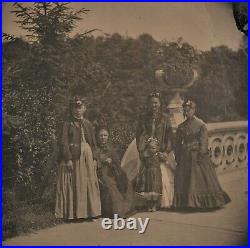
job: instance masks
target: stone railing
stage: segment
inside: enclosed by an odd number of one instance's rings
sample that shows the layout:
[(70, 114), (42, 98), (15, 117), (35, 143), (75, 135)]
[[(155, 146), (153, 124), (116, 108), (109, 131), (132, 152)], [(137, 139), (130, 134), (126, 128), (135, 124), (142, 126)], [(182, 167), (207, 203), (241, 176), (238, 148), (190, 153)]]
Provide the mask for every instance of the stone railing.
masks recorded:
[(209, 145), (210, 153), (212, 161), (216, 167), (217, 173), (222, 173), (222, 172), (242, 167), (246, 167), (248, 162), (248, 121), (237, 121), (235, 122), (231, 122), (211, 123), (207, 124), (208, 129), (209, 141)]
[[(207, 123), (208, 133), (209, 138), (208, 140), (209, 144), (210, 156), (218, 174), (235, 169), (244, 167), (247, 168), (248, 156), (248, 121), (237, 121), (233, 122)], [(138, 164), (139, 155), (137, 151), (135, 138), (129, 145), (124, 155), (122, 160), (121, 165), (126, 172), (130, 180), (131, 180), (135, 177), (139, 170), (139, 162)], [(176, 130), (174, 127), (174, 133)]]

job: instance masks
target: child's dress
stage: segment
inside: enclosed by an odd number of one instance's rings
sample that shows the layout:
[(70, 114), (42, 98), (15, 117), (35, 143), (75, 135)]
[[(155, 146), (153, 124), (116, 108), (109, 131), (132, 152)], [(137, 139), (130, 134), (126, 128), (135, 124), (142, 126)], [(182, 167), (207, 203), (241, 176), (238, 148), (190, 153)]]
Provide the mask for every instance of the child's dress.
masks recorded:
[[(169, 116), (163, 113), (158, 113), (155, 117), (155, 115), (151, 113), (147, 113), (141, 116), (139, 120), (136, 135), (136, 148), (134, 142), (129, 151), (133, 151), (137, 148), (138, 153), (134, 153), (141, 158), (141, 154), (145, 151), (145, 147), (147, 142), (150, 137), (154, 137), (159, 141), (160, 145), (160, 152), (169, 154), (167, 160), (170, 166), (175, 166), (175, 162), (172, 150), (173, 136), (173, 131), (171, 126), (171, 122)], [(166, 208), (170, 207), (172, 205), (173, 191), (174, 190), (173, 183), (173, 179), (174, 177), (173, 172), (166, 163), (162, 163), (159, 167), (161, 171), (162, 181), (161, 179), (162, 189), (162, 198), (160, 204), (161, 207)], [(134, 167), (131, 162), (127, 165), (125, 160), (122, 165), (127, 169), (131, 175), (131, 171), (133, 172), (130, 168)], [(135, 167), (138, 167), (139, 163), (138, 164), (136, 158), (134, 158)], [(125, 157), (129, 158), (133, 156), (133, 154), (132, 155), (125, 153)], [(143, 160), (139, 162), (143, 164)], [(133, 171), (137, 172), (136, 170)]]
[(145, 198), (147, 200), (156, 200), (161, 196), (162, 192), (162, 177), (159, 157), (155, 154), (153, 155), (145, 155), (142, 159), (142, 165), (139, 173), (137, 177), (136, 186), (135, 191)]

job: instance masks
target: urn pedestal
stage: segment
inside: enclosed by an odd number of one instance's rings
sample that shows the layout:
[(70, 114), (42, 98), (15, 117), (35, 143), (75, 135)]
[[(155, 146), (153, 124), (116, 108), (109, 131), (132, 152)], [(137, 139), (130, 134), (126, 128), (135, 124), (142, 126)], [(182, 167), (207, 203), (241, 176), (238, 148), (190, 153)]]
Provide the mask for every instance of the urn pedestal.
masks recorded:
[[(192, 79), (188, 82), (177, 83), (173, 82), (168, 82), (168, 78), (166, 72), (162, 70), (156, 70), (155, 75), (156, 79), (159, 81), (164, 83), (171, 93), (172, 97), (167, 107), (167, 112), (169, 113), (172, 126), (174, 130), (176, 130), (179, 124), (183, 122), (184, 121), (183, 110), (182, 103), (183, 105), (184, 99), (180, 96), (183, 95), (188, 89), (188, 88), (192, 86), (198, 75), (197, 71), (194, 69), (190, 72), (193, 73)], [(175, 86), (178, 85), (177, 87)]]
[(183, 100), (181, 97), (180, 92), (181, 91), (175, 91), (173, 97), (170, 101), (167, 107), (167, 112), (169, 113), (172, 126), (174, 130), (176, 130), (179, 124), (183, 122), (184, 120), (183, 109), (182, 105), (184, 101)]

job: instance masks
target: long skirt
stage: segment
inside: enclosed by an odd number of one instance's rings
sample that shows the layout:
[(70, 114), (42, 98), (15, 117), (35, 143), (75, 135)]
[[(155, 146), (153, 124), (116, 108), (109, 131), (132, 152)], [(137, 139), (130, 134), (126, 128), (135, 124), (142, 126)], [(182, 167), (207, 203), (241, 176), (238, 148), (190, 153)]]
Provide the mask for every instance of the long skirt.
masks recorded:
[(176, 169), (175, 178), (175, 189), (173, 202), (173, 206), (177, 208), (199, 208), (206, 209), (217, 208), (221, 207), (227, 203), (231, 201), (229, 197), (226, 192), (224, 192), (218, 180), (215, 169), (208, 154), (203, 155), (200, 161), (198, 161), (198, 152), (192, 151), (184, 150), (181, 157)]
[(160, 205), (160, 207), (165, 208), (169, 208), (172, 206), (174, 194), (174, 175), (173, 170), (169, 165), (165, 163), (161, 163), (160, 165), (162, 177), (162, 195)]
[(134, 209), (134, 193), (132, 185), (128, 180), (125, 185), (121, 187), (124, 188), (119, 187), (120, 182), (127, 180), (126, 175), (121, 173), (119, 177), (116, 177), (109, 175), (107, 166), (106, 168), (102, 168), (102, 174), (100, 186), (101, 191), (102, 217), (110, 217), (110, 218), (114, 217), (114, 214), (118, 214), (119, 217), (125, 218), (131, 215)]
[(101, 207), (99, 186), (96, 171), (96, 167), (94, 163), (91, 149), (88, 143), (81, 143), (81, 156), (79, 160), (73, 161), (73, 170), (69, 171), (61, 162), (59, 169), (57, 183), (56, 202), (55, 215), (58, 218), (70, 219), (87, 218), (96, 217), (101, 215)]

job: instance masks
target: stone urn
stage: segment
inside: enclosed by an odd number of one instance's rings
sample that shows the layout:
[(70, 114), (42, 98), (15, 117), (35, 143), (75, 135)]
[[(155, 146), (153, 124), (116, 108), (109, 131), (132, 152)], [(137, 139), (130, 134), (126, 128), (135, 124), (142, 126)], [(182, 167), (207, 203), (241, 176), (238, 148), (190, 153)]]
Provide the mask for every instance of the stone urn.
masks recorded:
[(178, 127), (178, 125), (184, 121), (183, 110), (182, 105), (184, 101), (182, 97), (185, 93), (194, 83), (198, 76), (198, 73), (196, 69), (192, 69), (188, 78), (186, 78), (190, 81), (186, 81), (182, 80), (181, 82), (176, 82), (172, 79), (174, 78), (169, 78), (167, 71), (161, 69), (155, 71), (155, 76), (157, 80), (164, 83), (164, 84), (171, 93), (172, 96), (170, 101), (167, 107), (167, 111), (170, 115), (171, 123), (174, 130)]

